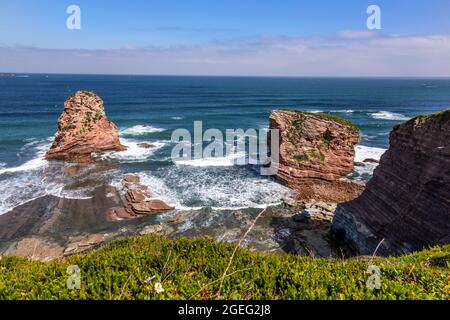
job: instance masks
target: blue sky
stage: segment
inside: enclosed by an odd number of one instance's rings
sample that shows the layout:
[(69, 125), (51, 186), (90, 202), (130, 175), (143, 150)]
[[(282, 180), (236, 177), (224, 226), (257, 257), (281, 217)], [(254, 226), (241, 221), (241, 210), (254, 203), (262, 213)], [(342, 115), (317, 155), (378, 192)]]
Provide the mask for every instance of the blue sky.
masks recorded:
[[(76, 72), (79, 66), (79, 73), (89, 72), (82, 66), (91, 68), (92, 73), (133, 73), (186, 74), (197, 73), (216, 74), (269, 75), (327, 75), (327, 71), (322, 68), (328, 47), (331, 59), (340, 57), (339, 48), (355, 54), (351, 68), (346, 64), (339, 66), (340, 61), (327, 61), (329, 75), (336, 75), (348, 69), (350, 75), (450, 75), (448, 63), (439, 68), (430, 60), (443, 59), (448, 49), (448, 36), (450, 32), (450, 0), (415, 1), (389, 0), (380, 1), (350, 0), (337, 1), (331, 0), (239, 0), (140, 0), (118, 1), (94, 0), (15, 0), (0, 0), (0, 70), (32, 72)], [(366, 7), (371, 4), (379, 5), (382, 13), (382, 31), (369, 31), (366, 27)], [(67, 30), (66, 25), (66, 9), (71, 3), (81, 7), (81, 30)], [(62, 63), (64, 54), (70, 56), (74, 65), (69, 68)], [(318, 67), (318, 71), (304, 65), (305, 60)], [(396, 66), (398, 61), (403, 68), (390, 71), (389, 66)], [(399, 56), (393, 57), (389, 47), (399, 51)], [(430, 62), (430, 69), (424, 65), (416, 66), (417, 62)], [(374, 63), (381, 65), (381, 72), (374, 72)], [(317, 52), (320, 59), (310, 59)], [(38, 60), (33, 64), (30, 60), (32, 56)], [(411, 65), (404, 63), (402, 55)], [(378, 57), (374, 56), (375, 47)]]

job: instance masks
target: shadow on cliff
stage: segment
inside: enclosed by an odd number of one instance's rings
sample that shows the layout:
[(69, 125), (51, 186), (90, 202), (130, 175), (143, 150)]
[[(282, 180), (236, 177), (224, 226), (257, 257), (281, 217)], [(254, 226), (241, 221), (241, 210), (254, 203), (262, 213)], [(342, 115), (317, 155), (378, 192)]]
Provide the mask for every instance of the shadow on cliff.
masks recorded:
[(296, 214), (289, 216), (273, 216), (271, 222), (271, 227), (273, 228), (274, 238), (284, 252), (303, 256), (320, 257), (329, 257), (340, 256), (336, 251), (334, 243), (330, 237), (331, 219), (332, 212), (324, 214), (324, 212), (316, 213), (311, 210), (300, 209)]

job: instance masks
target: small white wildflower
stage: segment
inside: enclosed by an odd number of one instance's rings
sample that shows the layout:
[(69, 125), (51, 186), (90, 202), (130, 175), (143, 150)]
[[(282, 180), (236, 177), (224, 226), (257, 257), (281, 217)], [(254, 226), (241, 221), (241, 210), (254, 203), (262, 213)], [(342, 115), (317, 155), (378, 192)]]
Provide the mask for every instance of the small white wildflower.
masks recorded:
[(164, 292), (164, 290), (160, 282), (157, 282), (156, 284), (155, 282), (154, 289), (156, 292), (156, 293), (160, 294)]

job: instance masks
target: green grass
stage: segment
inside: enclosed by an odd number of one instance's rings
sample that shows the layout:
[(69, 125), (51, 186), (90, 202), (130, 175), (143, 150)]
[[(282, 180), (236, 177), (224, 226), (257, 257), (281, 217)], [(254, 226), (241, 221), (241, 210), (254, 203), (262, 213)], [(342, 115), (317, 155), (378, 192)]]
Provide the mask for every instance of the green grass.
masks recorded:
[[(413, 122), (417, 119), (430, 119), (436, 122), (440, 126), (450, 121), (450, 109), (446, 109), (441, 111), (430, 114), (424, 114), (418, 115), (412, 119), (406, 122)], [(399, 129), (401, 127), (402, 123), (401, 123), (394, 126), (394, 131)]]
[[(38, 262), (16, 257), (3, 257), (0, 261), (0, 299), (209, 299), (215, 299), (221, 276), (233, 251), (233, 245), (218, 243), (208, 239), (189, 240), (185, 239), (169, 240), (155, 236), (125, 238), (115, 241), (98, 250), (47, 263)], [(450, 245), (398, 258), (375, 258), (373, 263), (381, 268), (381, 290), (367, 289), (366, 282), (369, 276), (366, 272), (370, 259), (363, 257), (345, 260), (315, 259), (309, 257), (262, 255), (243, 249), (238, 250), (229, 273), (233, 274), (225, 278), (221, 298), (232, 299), (450, 299)], [(66, 271), (69, 265), (78, 265), (81, 270), (81, 290), (67, 290), (66, 283), (68, 275)], [(153, 284), (160, 281), (165, 291), (160, 294), (155, 292)], [(152, 276), (157, 277), (149, 282), (144, 281)]]
[(446, 109), (435, 113), (429, 114), (422, 114), (417, 116), (416, 118), (443, 118), (447, 120), (449, 120), (450, 118), (450, 109)]
[(348, 127), (353, 131), (355, 132), (359, 132), (359, 128), (353, 123), (350, 121), (346, 119), (342, 118), (326, 113), (314, 113), (298, 110), (283, 110), (281, 111), (286, 111), (313, 116), (327, 121), (333, 121), (339, 123)]

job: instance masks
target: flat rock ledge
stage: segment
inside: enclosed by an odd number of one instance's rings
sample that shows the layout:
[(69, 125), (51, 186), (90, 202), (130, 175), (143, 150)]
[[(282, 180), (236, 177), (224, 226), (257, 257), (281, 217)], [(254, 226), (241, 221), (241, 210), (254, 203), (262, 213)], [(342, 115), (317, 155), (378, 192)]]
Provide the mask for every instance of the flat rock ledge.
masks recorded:
[(120, 207), (111, 208), (107, 213), (111, 220), (117, 220), (130, 219), (147, 215), (153, 215), (173, 210), (174, 208), (165, 203), (164, 201), (156, 199), (151, 199), (152, 195), (147, 186), (142, 185), (140, 182), (140, 177), (136, 175), (125, 175), (122, 181), (123, 193), (122, 200), (124, 205)]

